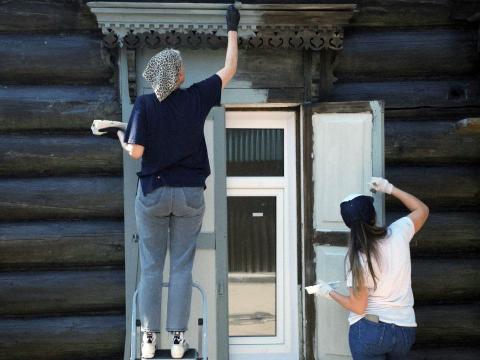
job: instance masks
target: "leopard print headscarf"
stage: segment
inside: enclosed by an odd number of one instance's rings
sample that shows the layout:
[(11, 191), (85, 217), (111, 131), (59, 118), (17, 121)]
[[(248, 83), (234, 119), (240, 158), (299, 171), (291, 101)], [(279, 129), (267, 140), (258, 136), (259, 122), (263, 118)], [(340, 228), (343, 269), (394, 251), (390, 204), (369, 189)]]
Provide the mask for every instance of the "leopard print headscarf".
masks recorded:
[(143, 77), (150, 83), (159, 101), (163, 101), (167, 97), (178, 87), (177, 84), (178, 75), (182, 65), (182, 59), (179, 51), (172, 49), (165, 49), (153, 56), (149, 61), (143, 73)]

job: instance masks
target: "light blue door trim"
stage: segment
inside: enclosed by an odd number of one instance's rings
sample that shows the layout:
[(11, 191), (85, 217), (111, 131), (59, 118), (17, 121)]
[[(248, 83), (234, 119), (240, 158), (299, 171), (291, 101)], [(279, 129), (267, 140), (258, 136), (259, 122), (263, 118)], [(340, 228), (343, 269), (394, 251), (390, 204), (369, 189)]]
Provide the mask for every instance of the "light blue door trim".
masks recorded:
[(213, 108), (214, 132), (214, 151), (215, 173), (215, 247), (216, 269), (216, 295), (217, 327), (216, 331), (217, 335), (217, 359), (228, 360), (229, 356), (228, 314), (228, 253), (227, 230), (227, 208), (226, 185), (226, 147), (225, 124), (225, 109), (222, 107)]

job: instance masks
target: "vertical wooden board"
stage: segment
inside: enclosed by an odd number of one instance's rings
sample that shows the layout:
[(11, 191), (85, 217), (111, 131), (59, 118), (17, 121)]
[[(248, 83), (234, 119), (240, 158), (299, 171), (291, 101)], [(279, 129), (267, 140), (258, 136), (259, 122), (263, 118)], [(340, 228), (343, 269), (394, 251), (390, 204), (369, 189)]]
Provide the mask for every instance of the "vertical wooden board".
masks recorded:
[(314, 157), (313, 161), (314, 201), (314, 229), (319, 230), (346, 230), (339, 213), (339, 204), (346, 195), (353, 193), (363, 194), (368, 192), (367, 182), (372, 175), (372, 113), (331, 113), (329, 114), (314, 114), (312, 118), (314, 133)]

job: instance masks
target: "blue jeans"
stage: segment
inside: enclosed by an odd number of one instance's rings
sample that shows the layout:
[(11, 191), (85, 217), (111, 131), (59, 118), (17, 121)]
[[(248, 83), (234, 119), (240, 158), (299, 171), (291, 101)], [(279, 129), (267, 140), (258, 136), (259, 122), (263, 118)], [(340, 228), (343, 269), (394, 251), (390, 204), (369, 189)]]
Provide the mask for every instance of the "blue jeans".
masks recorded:
[(196, 248), (196, 240), (201, 229), (205, 206), (204, 201), (204, 189), (200, 187), (161, 187), (144, 196), (139, 185), (135, 203), (137, 230), (139, 235), (140, 275), (138, 298), (139, 313), (142, 331), (160, 332), (160, 327), (162, 288), (164, 265), (168, 243), (170, 252), (170, 270), (167, 311), (166, 331), (186, 331), (190, 313), (192, 289), (192, 269)]
[(349, 333), (349, 345), (354, 360), (368, 360), (372, 359), (379, 360), (396, 360), (405, 359), (411, 347), (415, 341), (416, 327), (404, 327), (381, 322), (375, 323), (364, 318), (350, 326)]

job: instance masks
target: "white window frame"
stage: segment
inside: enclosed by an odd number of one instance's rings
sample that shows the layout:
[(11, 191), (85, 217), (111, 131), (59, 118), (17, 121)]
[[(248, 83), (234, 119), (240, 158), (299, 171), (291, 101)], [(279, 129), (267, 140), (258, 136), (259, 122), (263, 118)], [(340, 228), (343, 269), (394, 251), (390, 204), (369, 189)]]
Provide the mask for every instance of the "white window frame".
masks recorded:
[(230, 359), (234, 360), (247, 359), (297, 359), (299, 355), (298, 307), (297, 268), (297, 248), (296, 173), (295, 121), (296, 112), (288, 111), (226, 111), (226, 128), (269, 129), (284, 129), (284, 176), (239, 177), (227, 177), (227, 196), (277, 196), (277, 231), (276, 308), (276, 336), (242, 337), (230, 337)]

